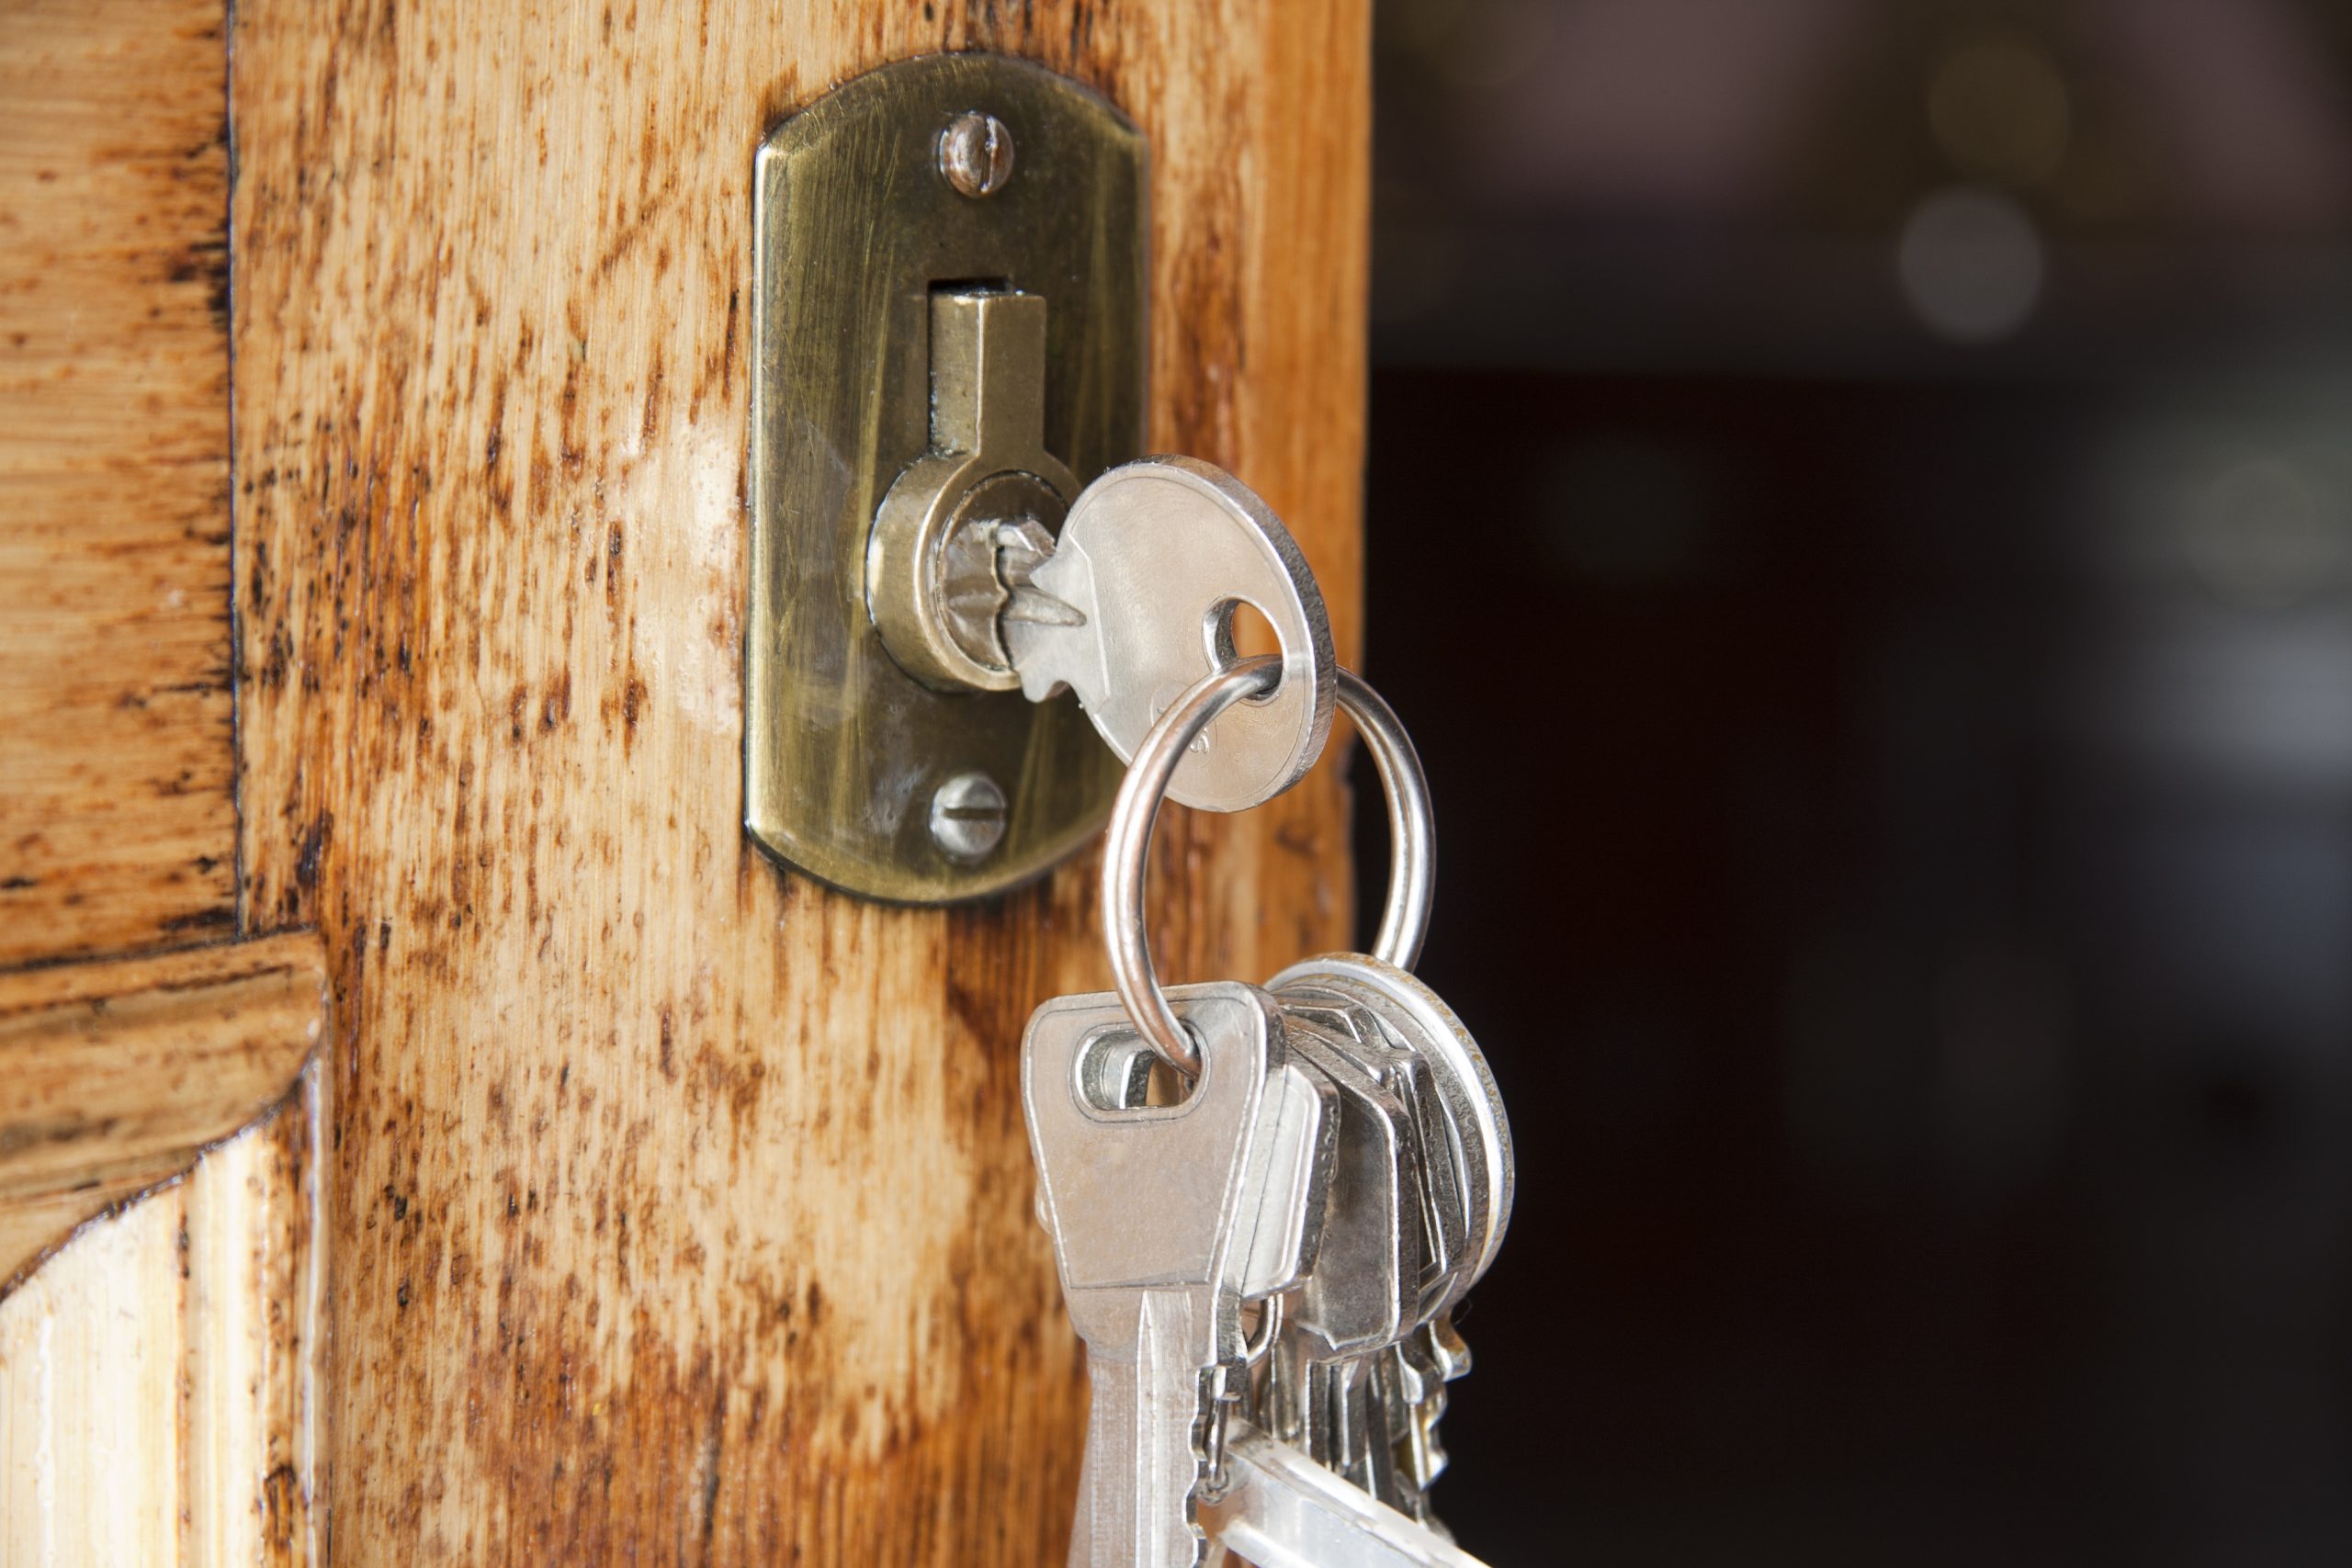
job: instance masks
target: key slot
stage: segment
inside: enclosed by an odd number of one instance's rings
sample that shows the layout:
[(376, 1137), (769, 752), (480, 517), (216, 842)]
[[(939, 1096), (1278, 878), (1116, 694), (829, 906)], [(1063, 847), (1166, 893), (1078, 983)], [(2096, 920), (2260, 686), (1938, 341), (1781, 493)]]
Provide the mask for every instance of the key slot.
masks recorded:
[(1182, 1106), (1191, 1093), (1191, 1083), (1153, 1051), (1147, 1041), (1130, 1027), (1114, 1026), (1096, 1032), (1080, 1045), (1078, 1063), (1079, 1096), (1082, 1104), (1100, 1116), (1115, 1117), (1157, 1111), (1172, 1111)]
[(1075, 1099), (1091, 1116), (1102, 1121), (1160, 1119), (1182, 1115), (1196, 1087), (1163, 1061), (1133, 1026), (1124, 1022), (1105, 1026), (1088, 1034), (1077, 1050), (1074, 1066)]

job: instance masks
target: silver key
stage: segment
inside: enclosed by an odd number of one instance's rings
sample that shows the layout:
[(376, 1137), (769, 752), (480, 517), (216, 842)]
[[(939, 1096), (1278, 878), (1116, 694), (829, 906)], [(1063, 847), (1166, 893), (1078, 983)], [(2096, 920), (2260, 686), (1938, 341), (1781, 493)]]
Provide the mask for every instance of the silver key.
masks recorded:
[(1073, 1568), (1190, 1568), (1206, 1547), (1194, 1510), (1211, 1456), (1220, 1398), (1241, 1365), (1243, 1300), (1293, 1285), (1312, 1261), (1328, 1164), (1326, 1092), (1306, 1070), (1285, 1062), (1277, 1012), (1262, 990), (1232, 983), (1179, 987), (1170, 998), (1201, 1043), (1204, 1069), (1181, 1104), (1147, 1104), (1148, 1054), (1112, 993), (1057, 998), (1033, 1014), (1023, 1043), (1023, 1089), (1045, 1221), (1053, 1238), (1069, 1315), (1088, 1348), (1091, 1405), (1069, 1562)]
[(1284, 1337), (1261, 1375), (1256, 1408), (1274, 1434), (1397, 1509), (1433, 1525), (1426, 1493), (1446, 1462), (1435, 1435), (1447, 1382), (1467, 1371), (1469, 1355), (1451, 1325), (1451, 1310), (1491, 1262), (1508, 1223), (1513, 1180), (1510, 1134), (1498, 1093), (1476, 1045), (1445, 1005), (1409, 974), (1364, 955), (1338, 954), (1309, 960), (1277, 976), (1274, 988), (1293, 1036), (1316, 1039), (1323, 1052), (1349, 1056), (1409, 1109), (1410, 1188), (1399, 1187), (1397, 1223), (1416, 1231), (1422, 1267), (1393, 1334), (1343, 1347), (1306, 1335)]
[(1484, 1568), (1482, 1562), (1438, 1532), (1342, 1481), (1305, 1455), (1238, 1421), (1228, 1440), (1228, 1480), (1226, 1491), (1202, 1506), (1202, 1518), (1216, 1541), (1213, 1562), (1221, 1567), (1232, 1555), (1262, 1568)]
[(1030, 594), (1005, 613), (1002, 633), (1025, 696), (1042, 702), (1065, 686), (1074, 692), (1096, 728), (1123, 761), (1131, 760), (1154, 720), (1185, 691), (1229, 658), (1232, 607), (1246, 602), (1267, 617), (1282, 649), (1281, 685), (1269, 696), (1226, 712), (1179, 767), (1168, 793), (1187, 806), (1231, 813), (1271, 800), (1306, 774), (1328, 739), (1337, 698), (1338, 664), (1326, 607), (1305, 558), (1278, 517), (1238, 479), (1189, 457), (1160, 457), (1132, 462), (1102, 474), (1079, 495), (1049, 558), (1024, 571), (1022, 586)]
[(1311, 1013), (1285, 1010), (1284, 1030), (1294, 1055), (1331, 1084), (1340, 1104), (1340, 1126), (1323, 1233), (1325, 1266), (1311, 1272), (1284, 1324), (1289, 1333), (1312, 1340), (1327, 1359), (1391, 1343), (1416, 1321), (1423, 1262), (1423, 1237), (1417, 1207), (1420, 1184), (1410, 1108)]
[(1447, 1404), (1446, 1384), (1471, 1370), (1469, 1350), (1453, 1325), (1451, 1309), (1441, 1312), (1377, 1359), (1374, 1374), (1387, 1416), (1394, 1469), (1390, 1502), (1426, 1524), (1442, 1529), (1430, 1510), (1428, 1491), (1448, 1463), (1435, 1430)]
[[(1258, 1410), (1273, 1434), (1387, 1503), (1401, 1501), (1388, 1483), (1390, 1432), (1372, 1375), (1375, 1356), (1415, 1326), (1428, 1258), (1412, 1109), (1397, 1092), (1398, 1075), (1353, 1035), (1337, 1010), (1284, 1005), (1283, 1023), (1296, 1059), (1333, 1084), (1340, 1122), (1320, 1258), (1289, 1307), (1259, 1389)], [(1410, 1053), (1382, 1050), (1410, 1066)]]
[(1448, 1006), (1412, 974), (1367, 954), (1320, 955), (1284, 969), (1268, 985), (1285, 1007), (1318, 1000), (1364, 1008), (1384, 1028), (1388, 1040), (1418, 1056), (1426, 1070), (1416, 1077), (1429, 1193), (1439, 1208), (1431, 1222), (1437, 1233), (1453, 1237), (1449, 1249), (1454, 1255), (1444, 1275), (1430, 1280), (1425, 1317), (1454, 1306), (1492, 1264), (1507, 1231), (1514, 1196), (1515, 1169), (1510, 1131), (1498, 1087), (1476, 1041)]

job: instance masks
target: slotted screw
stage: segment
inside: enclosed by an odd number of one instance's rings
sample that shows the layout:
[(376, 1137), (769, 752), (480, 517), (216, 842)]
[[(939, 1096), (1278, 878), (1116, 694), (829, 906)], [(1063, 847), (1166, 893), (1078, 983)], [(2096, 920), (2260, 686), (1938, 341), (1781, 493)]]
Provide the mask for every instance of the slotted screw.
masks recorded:
[(1007, 828), (1007, 800), (998, 784), (985, 773), (971, 771), (952, 776), (934, 792), (930, 809), (930, 829), (935, 844), (949, 858), (968, 863), (984, 860), (1001, 841)]
[(941, 135), (938, 146), (938, 166), (954, 189), (965, 197), (978, 198), (991, 195), (1008, 183), (1013, 169), (1014, 151), (1010, 130), (1000, 119), (985, 111), (970, 110), (956, 117)]

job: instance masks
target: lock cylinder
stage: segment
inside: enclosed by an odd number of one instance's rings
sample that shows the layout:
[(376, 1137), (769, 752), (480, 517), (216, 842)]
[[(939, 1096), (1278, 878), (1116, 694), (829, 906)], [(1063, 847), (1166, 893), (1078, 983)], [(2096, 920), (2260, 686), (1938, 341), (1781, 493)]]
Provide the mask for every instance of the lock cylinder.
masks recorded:
[(999, 622), (1033, 566), (1046, 555), (1079, 487), (1072, 474), (1044, 445), (1046, 300), (1023, 291), (934, 290), (930, 308), (931, 448), (897, 476), (876, 512), (865, 564), (867, 611), (888, 653), (908, 673), (935, 690), (1010, 692), (1022, 684), (1004, 647)]

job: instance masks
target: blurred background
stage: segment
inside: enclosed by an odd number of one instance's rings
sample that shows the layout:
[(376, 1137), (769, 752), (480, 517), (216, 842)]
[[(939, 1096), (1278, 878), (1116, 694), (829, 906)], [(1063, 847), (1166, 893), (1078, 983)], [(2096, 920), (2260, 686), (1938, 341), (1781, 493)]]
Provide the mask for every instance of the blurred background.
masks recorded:
[[(1368, 668), (1422, 744), (1441, 811), (1441, 908), (1422, 971), (1481, 1037), (1510, 1097), (1521, 1180), (1510, 1243), (1462, 1323), (1479, 1367), (1454, 1388), (1439, 1507), (1467, 1547), (1501, 1563), (2352, 1563), (2352, 6), (2309, 0), (1378, 0)], [(1372, 900), (1385, 851), (1370, 806), (1358, 809)]]

